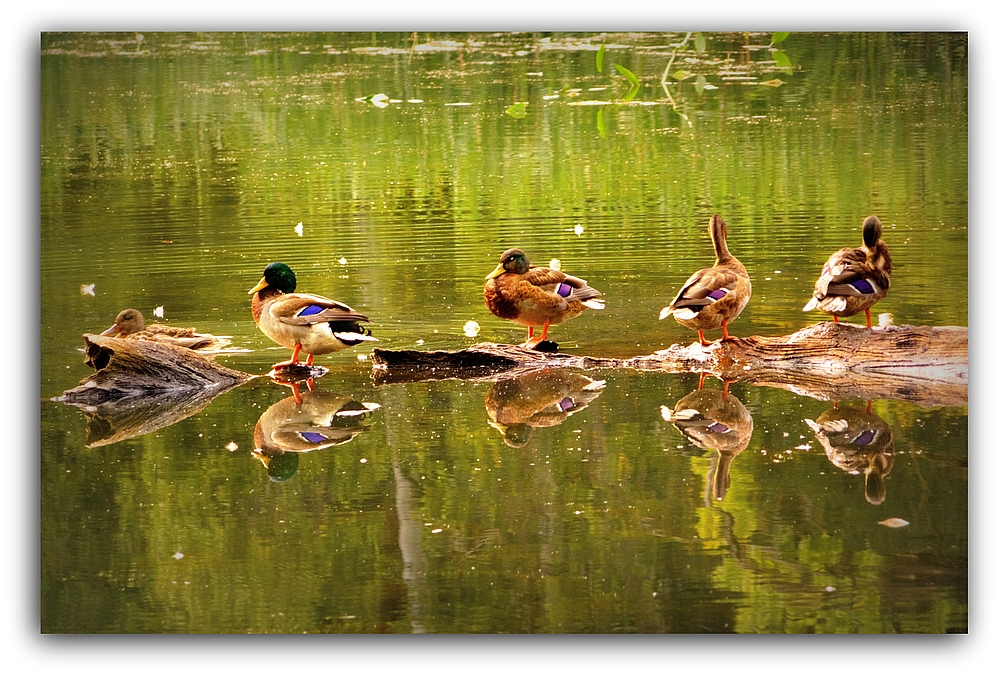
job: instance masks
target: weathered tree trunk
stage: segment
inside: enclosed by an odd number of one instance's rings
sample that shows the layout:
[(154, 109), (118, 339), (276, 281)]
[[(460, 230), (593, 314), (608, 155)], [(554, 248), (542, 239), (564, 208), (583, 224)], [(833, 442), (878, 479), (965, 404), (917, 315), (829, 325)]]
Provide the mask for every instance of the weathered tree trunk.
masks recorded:
[(85, 334), (85, 363), (98, 371), (82, 381), (79, 386), (65, 392), (60, 400), (70, 403), (96, 404), (106, 401), (136, 396), (202, 390), (212, 391), (225, 390), (251, 380), (254, 376), (222, 366), (194, 351), (159, 342)]
[(965, 327), (935, 327), (891, 326), (872, 330), (847, 323), (823, 322), (786, 336), (739, 338), (703, 346), (697, 343), (686, 346), (675, 345), (652, 354), (624, 359), (614, 359), (538, 352), (515, 346), (484, 343), (456, 352), (432, 352), (373, 350), (374, 380), (380, 384), (436, 379), (493, 379), (503, 372), (506, 376), (543, 367), (562, 367), (588, 370), (618, 368), (672, 372), (706, 372), (725, 380), (782, 388), (822, 400), (861, 399), (903, 399), (924, 406), (965, 406), (968, 400), (968, 333)]
[(149, 433), (197, 413), (216, 397), (249, 380), (254, 376), (224, 367), (191, 350), (159, 342), (85, 334), (85, 362), (98, 371), (54, 400), (81, 407), (87, 418), (87, 446), (94, 447)]

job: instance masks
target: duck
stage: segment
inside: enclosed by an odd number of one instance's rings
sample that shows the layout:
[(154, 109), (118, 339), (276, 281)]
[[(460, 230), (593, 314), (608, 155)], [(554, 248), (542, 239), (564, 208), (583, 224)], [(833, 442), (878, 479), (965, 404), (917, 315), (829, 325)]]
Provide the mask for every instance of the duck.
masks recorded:
[(752, 293), (750, 278), (744, 265), (729, 252), (726, 241), (727, 231), (725, 221), (718, 215), (712, 215), (707, 229), (717, 256), (713, 267), (701, 269), (689, 277), (670, 304), (661, 310), (659, 320), (672, 315), (678, 323), (697, 332), (702, 347), (710, 344), (704, 337), (704, 331), (722, 328), (721, 341), (738, 339), (728, 334), (728, 324), (735, 320), (747, 305)]
[(370, 322), (369, 318), (343, 303), (318, 295), (294, 292), (297, 284), (295, 275), (289, 266), (281, 262), (272, 262), (265, 267), (263, 278), (247, 294), (252, 295), (251, 310), (255, 323), (266, 336), (278, 344), (293, 350), (291, 359), (273, 365), (273, 369), (299, 365), (299, 354), (303, 352), (308, 355), (306, 366), (312, 366), (314, 356), (337, 352), (370, 341), (377, 341), (362, 324)]
[[(578, 316), (588, 308), (598, 310), (605, 309), (601, 291), (591, 287), (584, 280), (547, 267), (535, 267), (530, 264), (524, 251), (518, 248), (511, 248), (502, 253), (498, 266), (486, 277), (484, 300), (491, 312), (499, 318), (509, 320), (528, 328), (528, 339), (522, 346), (532, 349), (547, 339), (549, 326)], [(534, 336), (534, 327), (542, 327), (541, 336)]]
[(882, 224), (877, 216), (871, 215), (864, 219), (862, 227), (863, 245), (856, 248), (844, 247), (832, 254), (826, 262), (814, 287), (813, 296), (804, 307), (803, 311), (818, 310), (833, 316), (833, 321), (838, 323), (838, 317), (849, 317), (865, 311), (868, 329), (872, 328), (870, 308), (887, 295), (890, 283), (891, 259), (887, 245), (881, 238)]
[(228, 336), (216, 336), (209, 334), (198, 333), (194, 328), (185, 328), (158, 324), (146, 325), (144, 316), (139, 310), (128, 308), (119, 312), (113, 325), (101, 332), (101, 336), (116, 336), (127, 339), (154, 341), (192, 350), (199, 350), (209, 351), (221, 349), (230, 343)]

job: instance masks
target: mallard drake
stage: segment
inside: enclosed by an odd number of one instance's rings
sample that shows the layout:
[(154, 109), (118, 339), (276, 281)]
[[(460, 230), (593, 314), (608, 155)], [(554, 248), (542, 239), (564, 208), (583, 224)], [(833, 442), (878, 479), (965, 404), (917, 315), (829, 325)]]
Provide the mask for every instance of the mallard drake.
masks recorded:
[(882, 504), (886, 495), (885, 476), (890, 473), (894, 460), (894, 446), (892, 432), (888, 424), (872, 411), (870, 401), (866, 409), (850, 407), (835, 407), (822, 413), (815, 421), (810, 419), (804, 420), (823, 447), (829, 460), (843, 471), (854, 474), (863, 472), (865, 476), (865, 495), (868, 502), (875, 505)]
[(504, 442), (511, 447), (523, 447), (529, 440), (533, 429), (558, 425), (571, 415), (585, 408), (603, 392), (605, 380), (594, 380), (581, 374), (561, 368), (546, 368), (514, 377), (498, 380), (486, 394), (485, 405), (490, 425), (503, 434)]
[(677, 402), (673, 410), (666, 406), (661, 406), (661, 415), (665, 421), (671, 422), (680, 432), (699, 448), (717, 450), (717, 455), (709, 476), (713, 497), (717, 500), (723, 499), (730, 485), (730, 466), (734, 457), (748, 447), (753, 431), (753, 419), (746, 407), (734, 396), (726, 391), (699, 389), (685, 396)]
[(215, 350), (223, 348), (230, 343), (228, 337), (199, 333), (193, 328), (184, 328), (159, 324), (147, 325), (143, 315), (139, 310), (129, 308), (121, 311), (117, 316), (114, 324), (100, 334), (107, 336), (117, 336), (128, 339), (157, 341), (193, 350)]
[(848, 317), (865, 311), (868, 329), (872, 328), (870, 308), (885, 296), (890, 288), (891, 260), (887, 245), (881, 239), (882, 225), (878, 217), (870, 215), (863, 221), (863, 245), (857, 248), (845, 247), (837, 251), (827, 260), (815, 285), (812, 299), (803, 307), (803, 312), (817, 309), (833, 316), (834, 323), (838, 321), (838, 317)]
[[(535, 267), (530, 265), (525, 253), (521, 249), (513, 248), (504, 252), (497, 267), (486, 278), (484, 297), (487, 306), (493, 314), (500, 318), (510, 320), (528, 328), (528, 340), (523, 346), (533, 348), (546, 339), (550, 324), (558, 324), (581, 314), (586, 308), (604, 309), (604, 301), (601, 292), (589, 286), (585, 280), (545, 267)], [(542, 327), (542, 334), (535, 338), (534, 329), (537, 325)]]
[(749, 276), (743, 264), (729, 252), (726, 241), (726, 224), (720, 216), (714, 214), (710, 220), (708, 231), (715, 250), (716, 260), (713, 267), (699, 270), (689, 277), (671, 303), (660, 312), (660, 320), (672, 315), (682, 325), (698, 332), (699, 340), (702, 345), (710, 344), (704, 338), (703, 331), (723, 328), (722, 340), (736, 339), (728, 334), (727, 324), (736, 319), (749, 302), (752, 290)]
[(361, 323), (371, 321), (368, 317), (339, 302), (317, 295), (294, 292), (297, 278), (287, 264), (272, 261), (265, 269), (263, 279), (247, 293), (253, 295), (251, 310), (255, 322), (262, 332), (276, 343), (293, 350), (291, 359), (274, 365), (274, 368), (297, 365), (300, 352), (308, 354), (307, 365), (312, 365), (314, 356), (337, 352), (367, 341), (377, 341)]

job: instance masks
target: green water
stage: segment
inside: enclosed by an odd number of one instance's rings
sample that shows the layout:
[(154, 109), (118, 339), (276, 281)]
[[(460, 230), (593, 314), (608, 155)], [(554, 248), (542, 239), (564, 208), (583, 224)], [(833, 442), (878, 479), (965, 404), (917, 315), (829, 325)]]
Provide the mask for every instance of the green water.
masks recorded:
[[(660, 413), (697, 389), (699, 376), (608, 371), (586, 373), (606, 383), (580, 410), (504, 437), (496, 423), (494, 383), (451, 380), (377, 386), (366, 348), (316, 358), (329, 372), (308, 396), (322, 412), (336, 411), (333, 394), (381, 406), (344, 424), (342, 444), (292, 456), (254, 457), (256, 424), (292, 393), (264, 377), (231, 391), (176, 424), (105, 446), (83, 410), (49, 400), (87, 377), (79, 336), (107, 328), (121, 308), (164, 309), (164, 322), (228, 336), (249, 352), (217, 357), (220, 364), (258, 375), (289, 354), (255, 329), (247, 293), (273, 259), (292, 265), (302, 290), (334, 297), (371, 316), (382, 349), (458, 349), (478, 341), (523, 342), (524, 329), (492, 316), (482, 302), (483, 279), (507, 247), (519, 246), (539, 265), (554, 259), (604, 292), (607, 307), (552, 328), (551, 335), (568, 353), (626, 357), (694, 340), (694, 333), (657, 315), (689, 274), (713, 261), (705, 226), (714, 212), (728, 222), (730, 249), (750, 271), (754, 297), (730, 330), (735, 335), (784, 335), (823, 318), (801, 312), (824, 260), (837, 247), (860, 244), (863, 217), (879, 214), (893, 261), (892, 292), (873, 310), (910, 325), (968, 325), (968, 96), (966, 34), (793, 34), (777, 45), (793, 64), (790, 72), (773, 61), (769, 34), (707, 34), (704, 53), (681, 34), (143, 34), (71, 34), (41, 36), (41, 392), (41, 630), (48, 632), (965, 632), (968, 621), (967, 407), (922, 408), (896, 399), (871, 404), (893, 438), (881, 503), (867, 497), (865, 471), (832, 463), (810, 426), (832, 403), (738, 382), (728, 389), (753, 421), (748, 444), (733, 457), (696, 446)], [(616, 62), (636, 74), (642, 86), (629, 104), (601, 105), (626, 92), (608, 76)], [(693, 76), (662, 90), (660, 77), (671, 58)], [(714, 474), (729, 461), (729, 485), (720, 496)], [(516, 102), (527, 102), (523, 119), (504, 113)], [(911, 523), (896, 530), (878, 524), (893, 516)], [(464, 334), (469, 320), (481, 325), (478, 337)], [(604, 41), (604, 75), (595, 68)]]

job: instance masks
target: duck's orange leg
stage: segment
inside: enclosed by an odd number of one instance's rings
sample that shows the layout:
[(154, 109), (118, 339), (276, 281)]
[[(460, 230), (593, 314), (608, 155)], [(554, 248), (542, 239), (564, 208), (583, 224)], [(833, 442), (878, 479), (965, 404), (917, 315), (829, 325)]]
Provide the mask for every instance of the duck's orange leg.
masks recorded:
[(723, 400), (726, 400), (728, 397), (728, 391), (729, 381), (727, 380), (723, 380), (724, 385), (723, 390)]
[(698, 330), (698, 334), (700, 343), (703, 346), (707, 346), (711, 343), (705, 340), (702, 330)]
[(313, 354), (309, 354), (306, 363), (306, 365), (311, 366), (313, 365), (313, 360), (314, 356)]
[(721, 339), (722, 341), (737, 340), (737, 338), (728, 334), (727, 326), (727, 322), (728, 321), (724, 320), (722, 326), (723, 335)]
[(872, 405), (873, 401), (868, 399), (867, 404), (866, 411), (871, 414), (872, 409)]
[(707, 373), (706, 371), (702, 371), (700, 375), (698, 390), (700, 390), (703, 388), (703, 384)]
[(546, 322), (543, 327), (541, 335), (536, 338), (533, 334), (533, 328), (529, 328), (529, 339), (523, 346), (530, 349), (534, 349), (547, 338), (547, 331), (549, 326), (549, 322)]
[[(282, 362), (275, 364), (272, 368), (284, 367), (289, 366), (298, 365), (298, 356), (300, 352), (302, 347), (301, 343), (296, 343), (290, 360)], [(311, 360), (311, 354), (310, 357)]]
[(528, 334), (529, 340), (534, 337), (534, 327), (529, 325), (528, 330)]
[(835, 315), (833, 315), (833, 322), (835, 323), (839, 323), (838, 317)]
[(866, 313), (867, 325), (868, 329), (872, 329), (872, 324), (871, 317), (870, 308), (866, 308), (865, 313)]

